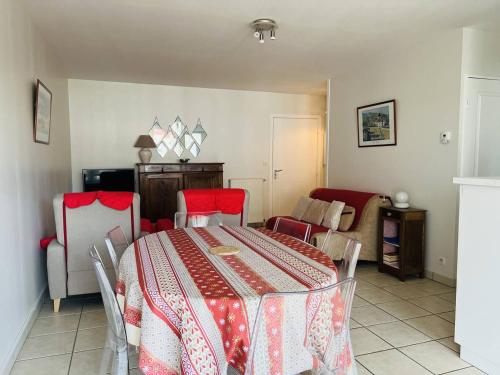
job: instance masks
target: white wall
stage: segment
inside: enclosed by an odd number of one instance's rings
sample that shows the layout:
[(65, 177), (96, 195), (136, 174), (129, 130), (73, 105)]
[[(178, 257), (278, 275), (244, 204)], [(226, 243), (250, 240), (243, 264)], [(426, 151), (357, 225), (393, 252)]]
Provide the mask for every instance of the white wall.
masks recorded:
[(468, 28), (463, 28), (463, 37), (462, 70), (464, 74), (471, 75), (500, 78), (500, 33)]
[[(0, 155), (1, 182), (0, 187), (0, 236), (2, 243), (0, 270), (0, 293), (2, 300), (0, 354), (0, 373), (7, 373), (21, 341), (25, 325), (29, 325), (31, 315), (37, 312), (39, 298), (47, 285), (45, 255), (39, 248), (39, 238), (55, 233), (51, 203), (52, 195), (70, 189), (70, 155), (67, 80), (60, 78), (58, 66), (48, 46), (40, 37), (18, 0), (0, 0)], [(50, 145), (34, 144), (33, 139), (33, 88), (35, 78), (40, 78), (53, 93), (52, 121)]]
[[(147, 134), (156, 115), (162, 127), (167, 128), (178, 114), (191, 131), (199, 117), (208, 135), (202, 146), (200, 155), (195, 159), (186, 152), (183, 157), (190, 157), (192, 162), (224, 162), (224, 184), (229, 178), (260, 177), (268, 179), (271, 136), (271, 114), (324, 114), (326, 103), (325, 96), (280, 94), (274, 93), (197, 88), (97, 81), (69, 80), (73, 190), (82, 190), (81, 170), (85, 168), (131, 168), (138, 162), (137, 149), (132, 147), (139, 134)], [(154, 149), (152, 162), (176, 162), (178, 157), (171, 151), (162, 159)]]
[[(331, 79), (331, 98), (329, 186), (384, 193), (392, 196), (398, 191), (403, 190), (409, 193), (412, 206), (427, 209), (426, 270), (454, 279), (456, 266), (456, 228), (457, 194), (451, 178), (457, 173), (457, 140), (459, 113), (462, 38), (461, 30), (436, 35), (427, 42), (398, 51), (389, 51), (386, 55), (374, 56), (373, 60), (361, 62), (347, 73)], [(357, 148), (356, 107), (386, 100), (396, 98), (397, 146), (387, 147)], [(446, 146), (439, 144), (439, 132), (445, 129), (451, 130), (454, 136), (452, 142)], [(438, 257), (446, 257), (446, 264), (440, 264)]]

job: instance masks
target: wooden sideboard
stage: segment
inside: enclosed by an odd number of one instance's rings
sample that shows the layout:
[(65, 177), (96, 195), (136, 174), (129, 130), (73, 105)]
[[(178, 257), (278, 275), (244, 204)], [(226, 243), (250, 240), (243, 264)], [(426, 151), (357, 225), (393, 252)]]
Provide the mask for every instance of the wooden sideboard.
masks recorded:
[(154, 222), (161, 218), (166, 218), (173, 219), (174, 215), (177, 210), (177, 191), (185, 189), (210, 188), (223, 188), (223, 163), (152, 163), (146, 164), (138, 163), (136, 166), (136, 191), (141, 195), (141, 217), (149, 219)]

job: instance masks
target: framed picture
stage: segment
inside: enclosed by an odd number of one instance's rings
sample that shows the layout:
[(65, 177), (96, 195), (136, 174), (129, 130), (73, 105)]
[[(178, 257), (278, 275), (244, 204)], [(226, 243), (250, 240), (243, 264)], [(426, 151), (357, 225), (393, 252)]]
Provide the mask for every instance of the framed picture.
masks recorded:
[(35, 103), (34, 126), (34, 141), (38, 143), (49, 144), (50, 138), (51, 112), (52, 94), (48, 88), (39, 80), (37, 80), (35, 95)]
[(396, 145), (396, 109), (395, 100), (389, 100), (391, 101), (382, 102), (360, 107), (357, 108), (358, 145), (358, 147), (364, 147), (385, 146)]

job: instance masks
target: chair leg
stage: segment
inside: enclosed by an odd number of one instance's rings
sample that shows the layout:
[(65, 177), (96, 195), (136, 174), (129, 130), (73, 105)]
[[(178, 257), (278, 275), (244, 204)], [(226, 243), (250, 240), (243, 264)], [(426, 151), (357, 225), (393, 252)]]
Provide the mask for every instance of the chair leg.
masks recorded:
[(58, 298), (53, 300), (53, 309), (55, 313), (59, 312), (60, 306), (60, 298)]
[(112, 362), (115, 354), (110, 347), (107, 341), (106, 343), (103, 350), (101, 361), (99, 375), (103, 375), (107, 374), (111, 360)]
[(118, 351), (114, 353), (113, 364), (111, 372), (111, 375), (123, 375), (128, 374), (128, 356), (127, 349), (123, 350), (118, 350)]

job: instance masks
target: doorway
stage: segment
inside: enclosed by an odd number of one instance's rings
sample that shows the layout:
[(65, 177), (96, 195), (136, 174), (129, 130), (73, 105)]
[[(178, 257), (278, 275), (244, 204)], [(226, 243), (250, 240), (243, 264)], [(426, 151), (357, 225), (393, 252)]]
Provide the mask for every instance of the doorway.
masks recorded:
[(490, 79), (482, 78), (468, 77), (465, 79), (464, 96), (464, 118), (462, 131), (460, 173), (461, 176), (479, 176), (483, 177), (494, 176), (500, 176), (500, 79)]
[(321, 124), (321, 115), (274, 115), (272, 119), (272, 140), (271, 187), (272, 215), (290, 215), (300, 196), (308, 195), (311, 190), (321, 185), (323, 174), (323, 160), (324, 130)]

